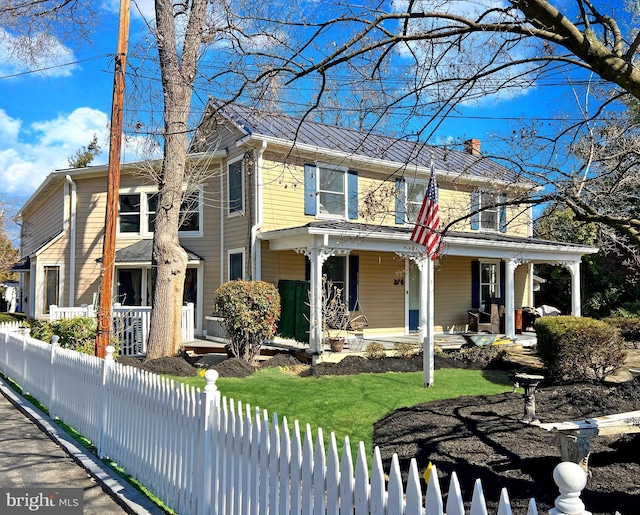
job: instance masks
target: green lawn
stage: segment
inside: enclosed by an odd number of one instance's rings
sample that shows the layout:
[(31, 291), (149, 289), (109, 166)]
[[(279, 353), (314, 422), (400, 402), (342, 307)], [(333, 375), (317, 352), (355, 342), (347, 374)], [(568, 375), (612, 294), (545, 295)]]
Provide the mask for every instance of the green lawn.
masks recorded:
[[(423, 373), (411, 373), (364, 374), (347, 376), (302, 377), (286, 374), (275, 368), (267, 368), (243, 379), (227, 378), (218, 378), (217, 385), (222, 395), (267, 410), (271, 418), (277, 412), (280, 422), (286, 415), (291, 429), (296, 418), (299, 422), (303, 432), (307, 422), (312, 427), (314, 441), (317, 428), (322, 427), (327, 442), (330, 432), (335, 432), (340, 449), (345, 436), (349, 436), (354, 457), (359, 441), (363, 441), (370, 457), (372, 453), (373, 424), (386, 414), (398, 408), (441, 399), (470, 395), (487, 395), (510, 391), (512, 387), (508, 372), (453, 369), (440, 369), (435, 371), (434, 386), (430, 388), (423, 388)], [(189, 378), (185, 381), (202, 389), (204, 385), (204, 378)], [(182, 381), (186, 378), (175, 378)]]

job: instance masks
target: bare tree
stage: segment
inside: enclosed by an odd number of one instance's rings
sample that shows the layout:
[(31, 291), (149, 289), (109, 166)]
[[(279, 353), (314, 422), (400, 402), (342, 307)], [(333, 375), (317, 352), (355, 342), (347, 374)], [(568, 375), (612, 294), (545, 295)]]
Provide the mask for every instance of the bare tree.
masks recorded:
[(0, 41), (8, 51), (11, 56), (22, 60), (30, 65), (42, 63), (58, 49), (58, 42), (62, 43), (71, 42), (89, 42), (91, 30), (95, 27), (96, 11), (92, 2), (77, 0), (42, 0), (32, 1), (10, 0), (0, 0)]
[(609, 2), (590, 0), (527, 0), (460, 2), (437, 0), (409, 0), (404, 2), (359, 4), (338, 2), (300, 22), (283, 21), (283, 25), (300, 39), (293, 55), (273, 56), (274, 69), (288, 77), (288, 84), (305, 84), (311, 95), (307, 116), (314, 116), (349, 67), (370, 71), (369, 81), (378, 83), (385, 93), (378, 107), (367, 106), (379, 116), (391, 116), (396, 120), (410, 120), (417, 138), (428, 143), (444, 118), (460, 106), (482, 99), (516, 95), (546, 78), (575, 89), (575, 102), (582, 115), (578, 121), (568, 119), (554, 130), (537, 124), (521, 125), (504, 139), (504, 145), (483, 156), (500, 161), (532, 185), (529, 191), (508, 196), (508, 204), (561, 202), (574, 211), (577, 220), (599, 222), (640, 250), (640, 219), (626, 207), (635, 199), (636, 151), (632, 147), (640, 141), (632, 115), (621, 121), (630, 108), (631, 99), (640, 99), (640, 69), (637, 64), (640, 36), (636, 27), (640, 10), (635, 2), (615, 7)]

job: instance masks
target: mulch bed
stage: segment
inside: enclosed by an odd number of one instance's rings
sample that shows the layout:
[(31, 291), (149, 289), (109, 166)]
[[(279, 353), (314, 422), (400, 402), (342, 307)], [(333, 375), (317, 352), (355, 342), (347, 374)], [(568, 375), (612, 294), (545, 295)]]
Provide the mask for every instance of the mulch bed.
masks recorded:
[[(522, 393), (507, 393), (493, 396), (468, 397), (432, 402), (395, 410), (374, 424), (373, 444), (379, 447), (387, 471), (393, 454), (398, 454), (405, 479), (411, 458), (415, 458), (422, 472), (430, 462), (436, 464), (445, 498), (451, 472), (456, 471), (465, 498), (470, 502), (474, 479), (481, 478), (490, 514), (496, 512), (501, 488), (507, 487), (515, 514), (526, 514), (529, 498), (535, 497), (539, 513), (547, 513), (559, 493), (552, 479), (553, 468), (560, 460), (554, 435), (537, 427), (520, 423), (524, 410)], [(581, 497), (587, 509), (594, 514), (612, 514), (617, 510), (623, 515), (640, 514), (640, 435), (600, 437), (593, 439), (590, 466), (591, 475)], [(583, 384), (539, 387), (536, 396), (536, 413), (543, 423), (572, 420), (640, 409), (640, 378), (614, 386)], [(422, 357), (373, 360), (355, 356), (348, 356), (338, 363), (322, 363), (302, 373), (313, 376), (393, 372), (413, 372), (422, 370)], [(476, 356), (464, 352), (436, 355), (435, 368), (513, 369), (519, 371), (530, 371), (511, 361), (504, 355), (497, 356), (480, 353)], [(202, 364), (216, 369), (221, 377), (247, 377), (259, 367), (277, 366), (290, 369), (304, 368), (292, 355), (280, 354), (256, 367), (238, 359), (226, 359), (219, 363), (202, 359)], [(119, 362), (170, 375), (195, 375), (198, 370), (198, 360), (185, 357), (175, 357), (143, 363), (131, 358), (120, 358)]]

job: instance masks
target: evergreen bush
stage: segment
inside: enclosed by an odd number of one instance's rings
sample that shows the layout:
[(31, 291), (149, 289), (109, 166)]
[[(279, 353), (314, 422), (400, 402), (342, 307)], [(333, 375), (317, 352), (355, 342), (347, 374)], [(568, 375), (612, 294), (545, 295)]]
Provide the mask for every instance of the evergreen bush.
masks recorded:
[(69, 319), (57, 320), (53, 322), (33, 320), (30, 324), (30, 335), (34, 338), (50, 343), (53, 336), (55, 335), (59, 336), (59, 346), (86, 354), (93, 355), (96, 335), (97, 324), (95, 318), (79, 317)]
[(640, 348), (640, 318), (636, 317), (610, 317), (603, 319), (603, 321), (617, 328), (620, 332), (621, 337), (624, 339), (628, 347), (635, 348)]
[(602, 381), (606, 376), (612, 374), (622, 366), (626, 356), (624, 342), (616, 328), (602, 321), (588, 318), (565, 316), (539, 318), (535, 325), (538, 354), (548, 370), (550, 380), (557, 382), (576, 382), (588, 380)]
[(276, 332), (276, 324), (280, 316), (280, 296), (278, 290), (273, 284), (261, 281), (242, 281), (238, 280), (225, 283), (216, 291), (217, 311), (224, 319), (222, 324), (225, 329), (230, 342), (227, 347), (233, 356), (252, 362), (259, 353), (264, 341), (273, 338)]

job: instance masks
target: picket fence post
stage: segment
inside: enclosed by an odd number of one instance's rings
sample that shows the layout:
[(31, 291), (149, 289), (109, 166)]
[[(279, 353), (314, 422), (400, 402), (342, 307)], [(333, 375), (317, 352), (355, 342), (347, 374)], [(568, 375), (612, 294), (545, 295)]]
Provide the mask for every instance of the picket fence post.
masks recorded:
[(50, 419), (55, 419), (57, 407), (56, 396), (56, 379), (55, 358), (59, 345), (59, 340), (60, 338), (57, 334), (51, 337), (50, 364), (49, 371), (50, 377), (49, 400), (48, 406)]
[(27, 341), (30, 330), (28, 329), (23, 329), (22, 346), (22, 351), (21, 355), (22, 363), (22, 376), (19, 381), (19, 382), (23, 387), (22, 395), (24, 396), (30, 393), (25, 385), (28, 371), (27, 366), (28, 361), (26, 355), (27, 357)]
[(212, 479), (217, 477), (217, 471), (213, 470), (218, 461), (213, 452), (212, 438), (217, 438), (217, 434), (212, 433), (217, 430), (218, 413), (220, 393), (217, 388), (216, 383), (219, 374), (215, 369), (210, 369), (205, 372), (204, 376), (206, 383), (202, 396), (202, 415), (203, 419), (202, 436), (202, 444), (200, 456), (201, 465), (200, 469), (199, 490), (199, 495), (200, 501), (197, 507), (197, 514), (202, 515), (208, 513), (212, 502)]
[(108, 428), (107, 420), (108, 416), (109, 393), (109, 389), (107, 385), (107, 375), (111, 366), (114, 364), (114, 356), (115, 348), (111, 345), (106, 346), (106, 355), (102, 362), (102, 380), (101, 384), (102, 388), (99, 433), (99, 438), (97, 448), (99, 458), (102, 459), (106, 457), (105, 449), (105, 441), (107, 436)]
[(591, 512), (585, 511), (585, 506), (580, 497), (581, 492), (585, 488), (587, 481), (586, 472), (575, 462), (562, 462), (555, 467), (553, 473), (553, 479), (558, 487), (560, 494), (556, 499), (554, 503), (554, 508), (549, 511), (549, 515), (591, 515)]

